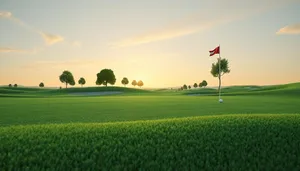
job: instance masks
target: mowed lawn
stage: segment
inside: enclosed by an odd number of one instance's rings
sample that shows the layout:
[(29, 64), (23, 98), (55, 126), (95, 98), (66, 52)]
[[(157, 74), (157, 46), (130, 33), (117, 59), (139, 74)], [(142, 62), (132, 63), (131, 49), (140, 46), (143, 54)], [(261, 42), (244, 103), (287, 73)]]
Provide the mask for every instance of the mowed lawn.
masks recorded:
[(173, 93), (157, 94), (153, 93), (145, 94), (136, 93), (117, 96), (85, 97), (52, 96), (48, 97), (37, 96), (29, 98), (25, 96), (0, 98), (0, 170), (300, 170), (299, 154), (300, 150), (300, 106), (300, 99), (297, 95), (272, 93), (268, 95), (255, 95), (223, 96), (224, 103), (218, 103), (218, 96), (192, 96)]
[(300, 98), (293, 96), (229, 96), (223, 97), (224, 103), (222, 104), (218, 103), (218, 97), (214, 96), (192, 96), (184, 95), (162, 96), (152, 96), (143, 95), (141, 96), (113, 96), (91, 97), (62, 97), (40, 98), (0, 98), (0, 126), (35, 124), (64, 123), (90, 123), (122, 121), (147, 120), (182, 117), (209, 115), (234, 114), (300, 114)]

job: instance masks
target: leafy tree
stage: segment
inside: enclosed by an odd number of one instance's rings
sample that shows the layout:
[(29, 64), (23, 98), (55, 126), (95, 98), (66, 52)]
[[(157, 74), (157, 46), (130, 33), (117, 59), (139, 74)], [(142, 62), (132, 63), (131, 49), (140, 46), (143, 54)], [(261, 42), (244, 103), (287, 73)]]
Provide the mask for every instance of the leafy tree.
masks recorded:
[(191, 89), (191, 86), (189, 84), (188, 88)]
[(205, 87), (207, 86), (207, 81), (205, 80), (202, 81), (202, 86)]
[(194, 83), (193, 87), (196, 88), (198, 87), (198, 84), (196, 83)]
[(82, 87), (86, 82), (86, 80), (82, 77), (78, 80), (78, 84), (82, 85), (80, 86)]
[(144, 85), (143, 81), (139, 80), (141, 81), (138, 81), (137, 85), (140, 87), (142, 87)]
[(9, 87), (12, 87), (12, 84), (9, 84)]
[(199, 87), (202, 88), (203, 86), (203, 82), (201, 82), (200, 84), (199, 82)]
[(14, 87), (18, 87), (18, 85), (16, 84), (14, 84)]
[(66, 89), (68, 85), (68, 84), (72, 86), (76, 85), (75, 84), (75, 81), (73, 76), (71, 72), (66, 70), (59, 76), (59, 78), (61, 82), (66, 84)]
[(137, 81), (135, 80), (133, 80), (132, 83), (133, 86), (136, 86), (137, 85)]
[(40, 88), (44, 87), (44, 83), (42, 81), (39, 85), (39, 87), (42, 87)]
[(183, 89), (187, 90), (185, 89), (187, 89), (187, 85), (184, 84), (183, 87)]
[[(213, 76), (214, 77), (218, 77), (219, 81), (219, 85), (218, 90), (220, 93), (221, 83), (221, 76), (222, 76), (227, 73), (230, 73), (229, 64), (227, 59), (221, 59), (221, 63), (219, 59), (218, 62), (212, 64), (211, 73)], [(219, 67), (220, 67), (220, 75), (219, 72)], [(219, 66), (219, 62), (221, 65)]]
[(129, 82), (128, 78), (124, 77), (121, 82), (125, 87)]
[(97, 74), (97, 78), (96, 83), (98, 85), (102, 85), (102, 84), (106, 86), (106, 88), (108, 83), (112, 85), (114, 85), (116, 81), (116, 79), (114, 73), (111, 69), (104, 69), (100, 71), (101, 72)]

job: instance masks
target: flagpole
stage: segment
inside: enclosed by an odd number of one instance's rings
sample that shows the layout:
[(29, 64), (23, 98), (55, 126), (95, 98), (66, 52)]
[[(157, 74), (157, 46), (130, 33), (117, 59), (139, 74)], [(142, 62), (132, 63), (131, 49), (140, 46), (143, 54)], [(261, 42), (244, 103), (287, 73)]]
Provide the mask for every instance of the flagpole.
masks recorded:
[(220, 83), (219, 96), (219, 102), (221, 98), (221, 62), (220, 49), (220, 43), (219, 45), (219, 79)]

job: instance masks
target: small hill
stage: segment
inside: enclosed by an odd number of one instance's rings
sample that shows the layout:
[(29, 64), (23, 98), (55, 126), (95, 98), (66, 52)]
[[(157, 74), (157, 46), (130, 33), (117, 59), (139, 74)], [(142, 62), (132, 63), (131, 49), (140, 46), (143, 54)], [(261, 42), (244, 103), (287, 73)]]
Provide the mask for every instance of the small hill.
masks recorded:
[(41, 92), (46, 91), (51, 89), (41, 88), (35, 88), (19, 87), (0, 87), (0, 94), (21, 94), (28, 93), (37, 92)]
[[(250, 85), (252, 86), (246, 85), (248, 86), (230, 86), (226, 87), (221, 90), (223, 96), (230, 95), (283, 95), (300, 96), (300, 83), (293, 83), (289, 84), (280, 85), (262, 86), (256, 86)], [(184, 94), (189, 95), (218, 95), (218, 93), (217, 89), (205, 88), (197, 88), (199, 89), (186, 90), (182, 93)]]
[(70, 95), (74, 96), (79, 95), (84, 95), (88, 96), (93, 94), (97, 95), (97, 94), (101, 95), (101, 94), (105, 95), (122, 94), (149, 94), (153, 93), (153, 91), (136, 88), (116, 87), (110, 86), (112, 87), (96, 87), (70, 88), (57, 89), (37, 88), (25, 88), (27, 87), (17, 88), (1, 87), (0, 90), (0, 97), (38, 97), (47, 96), (52, 95), (50, 96), (63, 95), (67, 96)]
[[(214, 96), (218, 95), (217, 89), (211, 88), (200, 88), (181, 91), (168, 89), (157, 89), (153, 90), (136, 88), (118, 87), (112, 86), (107, 87), (94, 87), (72, 88), (72, 87), (65, 89), (36, 88), (18, 87), (17, 88), (11, 87), (0, 87), (0, 97), (24, 97), (28, 96), (33, 97), (54, 95), (84, 95), (101, 94), (112, 95), (114, 94), (119, 95), (124, 94), (129, 95), (140, 94), (144, 94), (151, 95), (149, 94), (158, 95), (210, 95)], [(263, 86), (248, 85), (244, 86), (230, 86), (222, 88), (222, 96), (245, 95), (277, 95), (296, 96), (300, 96), (300, 83), (291, 83), (291, 84)]]
[(121, 87), (109, 86), (107, 87), (91, 87), (75, 88), (70, 88), (57, 90), (53, 90), (54, 92), (57, 91), (63, 93), (69, 93), (86, 92), (106, 92), (110, 91), (111, 92), (115, 91), (122, 92), (151, 92), (146, 90), (133, 88)]

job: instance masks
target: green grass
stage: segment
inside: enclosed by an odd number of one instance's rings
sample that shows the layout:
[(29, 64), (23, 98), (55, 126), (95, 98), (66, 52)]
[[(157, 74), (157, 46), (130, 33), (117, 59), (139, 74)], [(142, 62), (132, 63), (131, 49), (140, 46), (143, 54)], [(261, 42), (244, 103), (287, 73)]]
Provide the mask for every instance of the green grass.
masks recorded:
[[(69, 96), (73, 93), (88, 92), (99, 92), (116, 91), (124, 93), (117, 96), (138, 95), (150, 95), (154, 96), (167, 95), (193, 95), (197, 94), (202, 95), (208, 95), (217, 96), (218, 94), (216, 89), (208, 88), (200, 88), (188, 90), (180, 91), (168, 89), (160, 89), (146, 90), (138, 88), (116, 87), (109, 86), (107, 87), (100, 86), (98, 87), (85, 87), (79, 88), (57, 89), (38, 88), (34, 88), (18, 87), (19, 88), (0, 87), (0, 97), (36, 97), (63, 96)], [(253, 95), (271, 95), (296, 96), (300, 97), (300, 83), (293, 83), (289, 84), (282, 85), (264, 86), (233, 86), (222, 88), (222, 96)]]
[[(286, 85), (268, 86), (235, 86), (224, 88), (224, 103), (218, 103), (216, 90), (207, 88), (179, 91), (166, 89), (152, 90), (147, 90), (118, 87), (95, 87), (62, 89), (14, 88), (0, 87), (0, 170), (164, 170), (300, 170), (300, 107), (300, 83)], [(94, 97), (85, 97), (72, 95), (72, 93), (85, 92), (105, 92), (107, 91), (118, 91), (124, 93), (118, 95)]]
[(50, 89), (33, 88), (19, 87), (0, 87), (0, 94), (23, 94), (39, 92), (47, 91), (47, 90), (49, 91)]
[(193, 116), (228, 114), (254, 114), (259, 113), (263, 114), (274, 113), (300, 113), (300, 98), (282, 96), (232, 96), (224, 97), (224, 103), (219, 105), (217, 97), (211, 96), (143, 96), (116, 96), (94, 97), (73, 97), (33, 98), (0, 98), (0, 125), (35, 124), (57, 123), (90, 122), (105, 122), (156, 119)]
[(83, 124), (59, 124), (0, 127), (0, 169), (5, 170), (119, 170), (243, 170), (300, 170), (300, 164), (300, 125), (300, 115), (230, 115), (228, 116), (210, 116), (173, 119), (131, 122)]
[[(277, 95), (288, 96), (295, 96), (299, 97), (300, 95), (300, 83), (292, 83), (290, 84), (281, 85), (263, 86), (233, 86), (222, 88), (222, 94), (223, 96), (244, 95), (260, 95), (258, 96), (265, 95), (272, 95), (279, 96)], [(196, 89), (188, 90), (182, 92), (182, 94), (193, 94), (212, 95), (217, 95), (217, 91), (216, 89), (206, 88), (200, 88)]]

